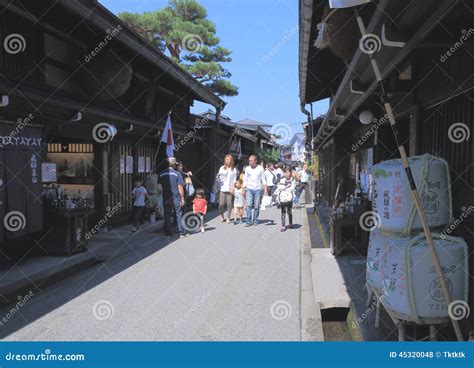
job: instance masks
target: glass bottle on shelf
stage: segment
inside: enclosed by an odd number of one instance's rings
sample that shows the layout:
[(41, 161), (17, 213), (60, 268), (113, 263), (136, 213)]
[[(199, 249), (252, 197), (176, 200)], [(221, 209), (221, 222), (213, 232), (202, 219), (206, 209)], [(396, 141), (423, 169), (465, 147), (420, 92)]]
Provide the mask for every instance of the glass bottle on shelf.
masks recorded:
[(86, 161), (86, 165), (85, 172), (86, 170), (85, 176), (90, 177), (92, 176), (92, 165), (87, 159)]
[(76, 176), (80, 177), (84, 177), (85, 175), (84, 165), (84, 161), (82, 158), (77, 166), (76, 175)]
[(67, 159), (65, 159), (63, 166), (63, 175), (66, 176), (70, 176), (69, 168), (69, 164)]

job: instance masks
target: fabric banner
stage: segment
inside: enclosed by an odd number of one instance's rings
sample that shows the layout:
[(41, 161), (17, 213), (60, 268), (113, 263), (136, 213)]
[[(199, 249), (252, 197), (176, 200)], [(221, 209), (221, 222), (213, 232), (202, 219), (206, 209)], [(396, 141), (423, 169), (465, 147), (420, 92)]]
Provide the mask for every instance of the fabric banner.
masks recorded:
[(350, 7), (357, 6), (371, 2), (372, 0), (329, 0), (330, 8), (345, 8)]
[(162, 143), (166, 143), (166, 153), (167, 157), (173, 157), (174, 155), (174, 142), (172, 129), (170, 115), (168, 115), (163, 133), (161, 140)]

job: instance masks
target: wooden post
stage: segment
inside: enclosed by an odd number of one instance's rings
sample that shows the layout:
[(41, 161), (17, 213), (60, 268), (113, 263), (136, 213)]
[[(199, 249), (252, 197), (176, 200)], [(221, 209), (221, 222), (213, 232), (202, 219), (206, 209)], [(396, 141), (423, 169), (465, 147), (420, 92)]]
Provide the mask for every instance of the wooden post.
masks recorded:
[[(425, 215), (420, 196), (419, 196), (404, 146), (399, 141), (399, 136), (396, 124), (396, 120), (388, 97), (384, 89), (382, 75), (375, 57), (375, 53), (369, 54), (370, 60), (376, 79), (380, 86), (382, 94), (383, 103), (387, 114), (389, 118), (390, 123), (395, 140), (398, 147), (401, 159), (410, 187), (411, 192), (424, 232), (433, 261), (437, 273), (447, 306), (451, 305), (451, 299), (444, 275), (440, 263), (439, 258), (436, 252), (431, 232)], [(359, 14), (357, 10), (355, 10), (358, 25), (362, 37), (367, 35), (366, 29), (362, 18)], [(451, 318), (452, 324), (458, 341), (463, 341), (462, 333), (457, 320)], [(404, 331), (400, 330), (400, 336), (404, 335)]]

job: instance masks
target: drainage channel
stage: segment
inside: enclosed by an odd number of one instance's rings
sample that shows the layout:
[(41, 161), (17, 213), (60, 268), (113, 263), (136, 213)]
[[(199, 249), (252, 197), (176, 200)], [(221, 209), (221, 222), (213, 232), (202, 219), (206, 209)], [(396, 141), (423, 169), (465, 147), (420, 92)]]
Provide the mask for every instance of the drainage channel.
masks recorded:
[(322, 321), (322, 325), (324, 337), (324, 341), (353, 341), (348, 327), (347, 320), (350, 308), (329, 308), (321, 310)]

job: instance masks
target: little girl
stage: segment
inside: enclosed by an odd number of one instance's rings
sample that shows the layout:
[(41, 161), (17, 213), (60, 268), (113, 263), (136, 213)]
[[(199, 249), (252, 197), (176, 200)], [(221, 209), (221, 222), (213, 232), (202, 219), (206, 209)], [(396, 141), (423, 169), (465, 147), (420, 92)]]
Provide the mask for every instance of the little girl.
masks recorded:
[(242, 220), (244, 203), (244, 192), (242, 186), (242, 181), (239, 179), (237, 179), (234, 185), (234, 224), (238, 224), (243, 221)]
[(205, 231), (204, 226), (205, 222), (204, 221), (204, 217), (207, 212), (207, 201), (205, 198), (205, 193), (204, 189), (200, 188), (196, 190), (196, 194), (194, 199), (193, 200), (193, 210), (194, 214), (198, 215), (200, 220), (200, 231), (203, 232)]
[(292, 229), (293, 225), (292, 209), (293, 205), (294, 193), (296, 186), (296, 181), (294, 177), (292, 177), (292, 171), (290, 167), (286, 167), (283, 171), (284, 173), (283, 177), (278, 184), (276, 192), (276, 197), (281, 209), (281, 230), (282, 232), (286, 231), (285, 220), (287, 214), (288, 214), (289, 224), (288, 228)]

